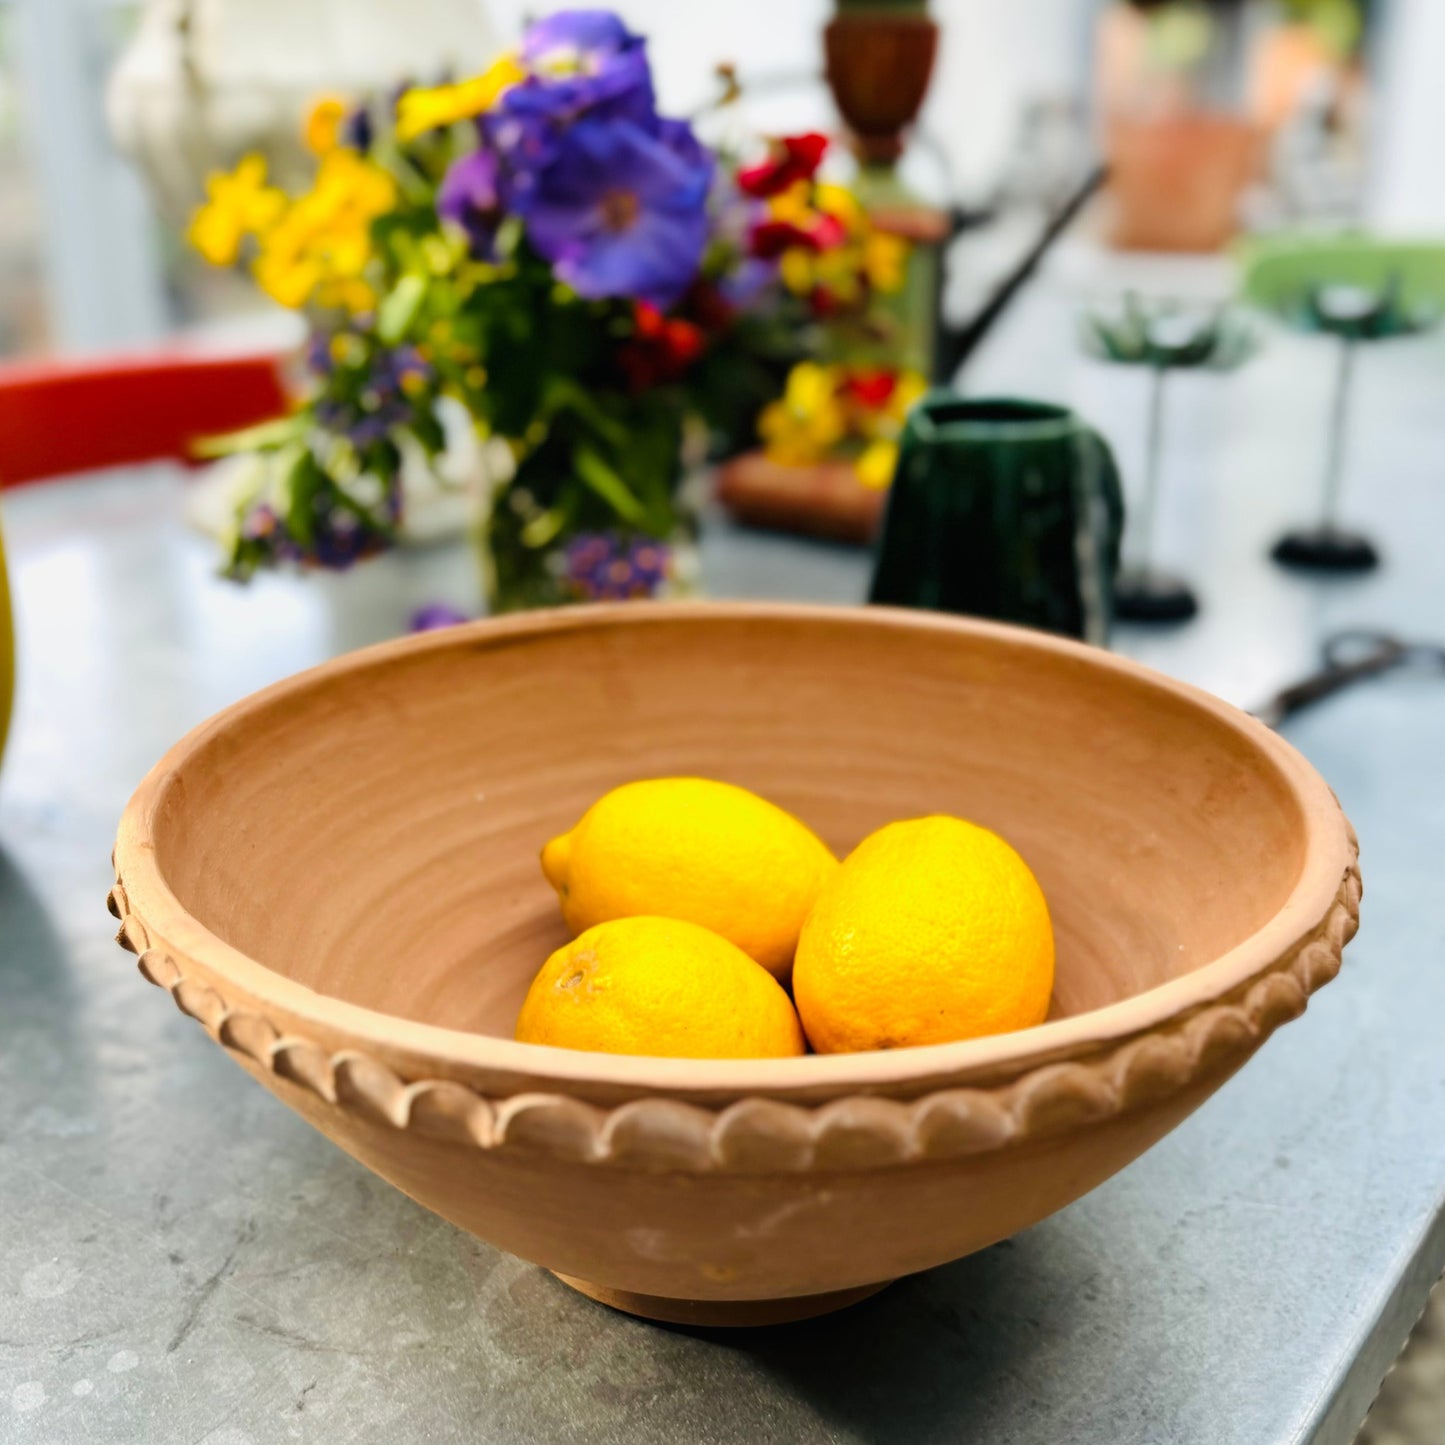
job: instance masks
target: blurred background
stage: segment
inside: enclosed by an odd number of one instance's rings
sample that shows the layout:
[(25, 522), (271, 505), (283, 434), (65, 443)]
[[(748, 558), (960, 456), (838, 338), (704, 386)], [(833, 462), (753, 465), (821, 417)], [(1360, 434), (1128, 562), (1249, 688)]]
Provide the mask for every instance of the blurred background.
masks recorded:
[[(117, 133), (171, 183), (204, 152), (161, 160), (158, 132), (187, 83), (221, 98), (212, 113), (214, 160), (230, 162), (267, 128), (296, 127), (307, 98), (319, 90), (395, 80), (396, 4), (373, 0), (0, 0), (0, 355), (14, 357), (146, 343), (181, 328), (215, 326), (264, 309), (254, 288), (191, 255), (115, 143)], [(1445, 8), (1431, 0), (1341, 0), (1297, 7), (1246, 3), (1179, 7), (1172, 40), (1182, 74), (1205, 44), (1215, 53), (1194, 77), (1216, 108), (1269, 130), (1270, 160), (1241, 213), (1257, 228), (1333, 219), (1414, 232), (1445, 225), (1445, 175), (1436, 150), (1445, 115), (1437, 58), (1445, 49)], [(934, 0), (942, 35), (936, 70), (906, 173), (920, 189), (966, 206), (998, 208), (998, 223), (1052, 201), (1105, 140), (1108, 118), (1164, 103), (1172, 79), (1141, 61), (1138, 12), (1096, 0), (1026, 0), (1002, 7), (976, 0)], [(737, 0), (726, 6), (691, 7), (684, 23), (669, 0), (632, 0), (618, 8), (649, 39), (663, 107), (686, 113), (711, 98), (713, 66), (725, 59), (759, 84), (747, 103), (749, 119), (774, 130), (831, 122), (831, 106), (818, 72), (818, 35), (832, 8), (821, 0)], [(531, 7), (508, 0), (427, 0), (407, 29), (418, 70), (476, 58), (517, 33)], [(189, 77), (170, 37), (194, 10), (194, 29), (215, 31)], [(1217, 33), (1206, 43), (1195, 33), (1202, 11)], [(979, 286), (989, 270), (983, 262), (960, 287)], [(124, 56), (122, 79), (108, 80)]]

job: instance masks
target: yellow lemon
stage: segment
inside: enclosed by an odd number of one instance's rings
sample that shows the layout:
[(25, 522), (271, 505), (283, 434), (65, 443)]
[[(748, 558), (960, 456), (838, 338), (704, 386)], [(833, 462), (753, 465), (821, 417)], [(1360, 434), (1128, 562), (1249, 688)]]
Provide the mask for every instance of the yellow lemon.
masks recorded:
[(664, 917), (634, 917), (597, 924), (551, 955), (531, 985), (516, 1025), (516, 1039), (526, 1042), (599, 1052), (692, 1058), (772, 1058), (802, 1055), (806, 1047), (798, 1018), (785, 990), (770, 974), (728, 941), (698, 925)]
[(1021, 1029), (1044, 1021), (1054, 976), (1054, 938), (1044, 894), (1023, 859), (995, 833), (956, 818), (936, 816), (888, 824), (868, 837), (846, 859), (823, 890), (800, 937), (793, 977), (794, 997), (809, 1041), (817, 1052), (842, 1052), (932, 1044)]
[(666, 778), (628, 783), (599, 798), (571, 831), (551, 840), (542, 851), (542, 868), (559, 895), (563, 917), (574, 933), (615, 918), (650, 915), (682, 919), (719, 933), (779, 978), (787, 976), (800, 930), (825, 880), (837, 870), (837, 861), (821, 840), (790, 814), (743, 788), (699, 778)]

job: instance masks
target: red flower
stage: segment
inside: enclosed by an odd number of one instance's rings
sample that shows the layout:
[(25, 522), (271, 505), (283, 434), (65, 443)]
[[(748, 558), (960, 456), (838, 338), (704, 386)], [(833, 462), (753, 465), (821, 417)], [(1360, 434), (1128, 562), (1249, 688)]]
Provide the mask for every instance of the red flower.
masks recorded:
[(640, 392), (660, 383), (679, 379), (701, 355), (705, 342), (702, 328), (683, 319), (665, 317), (659, 309), (650, 303), (639, 301), (634, 306), (634, 336), (619, 350), (618, 359), (633, 392)]
[(714, 283), (699, 279), (694, 285), (679, 305), (679, 310), (705, 334), (721, 333), (731, 327), (735, 320), (737, 310)]
[(737, 185), (745, 194), (758, 198), (766, 198), (778, 195), (798, 182), (812, 179), (829, 145), (827, 137), (817, 132), (781, 138), (774, 144), (773, 152), (767, 160), (756, 165), (742, 168), (737, 172)]
[(841, 222), (835, 216), (821, 212), (815, 215), (805, 227), (790, 221), (772, 220), (760, 222), (752, 227), (749, 238), (751, 254), (760, 259), (774, 259), (788, 250), (800, 247), (815, 252), (831, 249), (842, 243), (846, 235)]
[(827, 320), (840, 312), (842, 306), (837, 296), (830, 288), (821, 285), (814, 287), (808, 298), (813, 313), (819, 320)]
[(872, 371), (854, 371), (846, 379), (842, 389), (847, 396), (866, 409), (877, 410), (885, 406), (897, 388), (898, 378), (894, 371), (880, 369)]

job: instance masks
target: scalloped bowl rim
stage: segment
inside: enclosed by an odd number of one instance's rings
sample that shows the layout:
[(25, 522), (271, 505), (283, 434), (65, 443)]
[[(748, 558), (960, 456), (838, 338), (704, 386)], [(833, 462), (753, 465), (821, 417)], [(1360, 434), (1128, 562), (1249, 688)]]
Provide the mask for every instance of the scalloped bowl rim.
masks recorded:
[[(1294, 748), (1249, 714), (1200, 689), (1125, 658), (1055, 635), (993, 622), (904, 609), (775, 603), (629, 602), (528, 612), (407, 637), (349, 652), (248, 695), (199, 724), (171, 748), (144, 779), (122, 815), (114, 859), (133, 912), (160, 939), (258, 1000), (327, 1031), (349, 1035), (358, 1046), (404, 1052), (442, 1077), (469, 1069), (514, 1076), (538, 1092), (588, 1085), (663, 1094), (775, 1097), (827, 1090), (922, 1090), (945, 1078), (950, 1085), (1009, 1080), (1043, 1065), (1080, 1058), (1184, 1017), (1243, 988), (1310, 936), (1333, 906), (1350, 859), (1349, 827), (1328, 784)], [(195, 919), (173, 895), (156, 863), (153, 822), (181, 763), (248, 713), (335, 676), (368, 668), (397, 655), (569, 630), (640, 626), (692, 617), (821, 622), (980, 636), (1084, 661), (1089, 666), (1133, 679), (1195, 707), (1247, 739), (1273, 766), (1300, 807), (1306, 841), (1300, 874), (1280, 911), (1234, 948), (1182, 976), (1112, 1004), (1016, 1032), (913, 1048), (768, 1060), (700, 1060), (566, 1050), (414, 1021), (354, 1004), (296, 983), (234, 948)]]

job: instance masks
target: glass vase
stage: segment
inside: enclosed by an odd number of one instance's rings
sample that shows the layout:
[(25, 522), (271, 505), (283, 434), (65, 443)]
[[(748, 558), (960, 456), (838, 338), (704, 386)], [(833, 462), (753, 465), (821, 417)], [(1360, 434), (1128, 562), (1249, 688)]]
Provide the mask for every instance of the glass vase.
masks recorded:
[(686, 466), (679, 456), (679, 476), (666, 511), (645, 525), (614, 514), (601, 505), (581, 508), (562, 519), (539, 504), (531, 488), (509, 482), (491, 485), (488, 501), (479, 509), (474, 538), (489, 615), (579, 603), (676, 598), (697, 595), (700, 568), (697, 541), (698, 503), (702, 489), (700, 469)]

